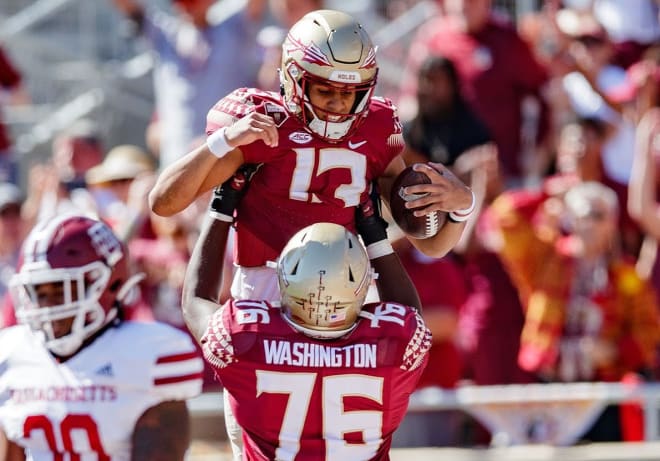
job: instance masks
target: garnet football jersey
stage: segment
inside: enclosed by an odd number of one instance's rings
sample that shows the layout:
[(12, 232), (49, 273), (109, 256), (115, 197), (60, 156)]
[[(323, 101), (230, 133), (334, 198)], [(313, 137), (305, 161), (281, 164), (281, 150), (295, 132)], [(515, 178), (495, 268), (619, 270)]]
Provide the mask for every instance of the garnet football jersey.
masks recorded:
[(311, 134), (297, 118), (289, 115), (277, 94), (244, 88), (235, 91), (218, 102), (209, 112), (207, 122), (207, 135), (253, 112), (270, 115), (278, 125), (279, 145), (271, 149), (260, 140), (241, 147), (246, 163), (262, 163), (261, 167), (252, 179), (250, 187), (240, 206), (237, 222), (237, 263), (243, 266), (262, 266), (268, 261), (275, 261), (287, 241), (300, 229), (316, 222), (333, 222), (354, 230), (354, 209), (373, 180), (381, 176), (388, 165), (400, 152), (403, 146), (400, 123), (395, 108), (388, 99), (372, 98), (368, 114), (352, 137), (336, 143), (329, 143)]
[(354, 330), (342, 338), (330, 340), (316, 340), (294, 330), (283, 317), (279, 309), (263, 301), (229, 301), (214, 315), (202, 341), (204, 354), (215, 370), (230, 395), (229, 400), (236, 419), (243, 429), (244, 451), (247, 460), (342, 460), (387, 460), (392, 434), (401, 422), (407, 410), (409, 398), (426, 364), (431, 336), (422, 319), (414, 309), (391, 303), (366, 304)]
[(130, 459), (131, 439), (136, 421), (147, 409), (165, 401), (189, 399), (201, 392), (203, 362), (189, 336), (165, 324), (125, 322), (115, 328), (111, 328), (68, 360), (59, 364), (39, 339), (28, 327), (20, 325), (0, 330), (0, 426), (10, 440), (29, 450), (28, 460), (70, 459), (115, 461)]

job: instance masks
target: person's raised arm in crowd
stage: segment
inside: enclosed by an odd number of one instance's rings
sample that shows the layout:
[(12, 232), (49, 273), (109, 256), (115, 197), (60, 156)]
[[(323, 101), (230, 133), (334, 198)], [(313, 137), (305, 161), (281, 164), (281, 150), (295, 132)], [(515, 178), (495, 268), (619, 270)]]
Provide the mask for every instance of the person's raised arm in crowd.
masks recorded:
[(631, 216), (637, 221), (644, 231), (656, 239), (660, 239), (660, 209), (656, 194), (658, 186), (658, 173), (660, 153), (660, 111), (660, 107), (655, 107), (645, 114), (637, 127), (635, 155), (631, 179), (628, 189), (628, 210)]

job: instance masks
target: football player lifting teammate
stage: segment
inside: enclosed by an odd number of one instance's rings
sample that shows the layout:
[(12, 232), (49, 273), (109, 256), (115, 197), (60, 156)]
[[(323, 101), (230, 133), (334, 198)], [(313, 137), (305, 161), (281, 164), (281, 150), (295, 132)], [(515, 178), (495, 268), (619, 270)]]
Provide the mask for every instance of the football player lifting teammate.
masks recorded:
[[(204, 222), (186, 273), (183, 302), (184, 317), (190, 330), (200, 343), (206, 358), (229, 393), (229, 404), (242, 431), (242, 460), (387, 460), (393, 433), (405, 415), (409, 399), (426, 364), (431, 343), (430, 333), (420, 315), (419, 297), (395, 253), (370, 258), (355, 234), (335, 223), (316, 223), (301, 229), (286, 244), (276, 264), (279, 292), (277, 301), (258, 299), (230, 300), (221, 307), (217, 302), (218, 289), (222, 281), (222, 260), (216, 257), (225, 250), (229, 221), (208, 216)], [(383, 222), (357, 208), (357, 224), (375, 244), (387, 237)], [(212, 204), (213, 213), (231, 211), (230, 204), (238, 194), (227, 192), (227, 181)], [(377, 284), (384, 302), (364, 304), (374, 269), (378, 272)]]
[[(207, 143), (185, 155), (162, 171), (150, 196), (151, 208), (159, 215), (168, 216), (183, 210), (198, 197), (225, 181), (243, 165), (260, 165), (238, 210), (236, 249), (238, 269), (231, 294), (236, 298), (277, 299), (279, 292), (274, 270), (265, 266), (270, 261), (275, 261), (288, 240), (299, 230), (316, 222), (334, 222), (355, 231), (354, 209), (365, 201), (372, 183), (377, 181), (382, 197), (388, 198), (391, 183), (406, 166), (399, 154), (403, 146), (400, 123), (391, 101), (373, 95), (377, 79), (376, 48), (362, 26), (349, 15), (338, 11), (320, 10), (306, 15), (291, 28), (283, 44), (283, 54), (280, 72), (281, 94), (250, 88), (237, 89), (214, 105), (207, 117)], [(419, 164), (414, 168), (428, 175), (430, 183), (408, 187), (407, 193), (421, 195), (407, 205), (423, 214), (439, 210), (449, 212), (470, 209), (473, 199), (471, 191), (441, 164)], [(411, 240), (426, 254), (440, 258), (459, 241), (464, 222), (450, 222), (431, 238)], [(371, 255), (391, 252), (386, 241), (367, 247)]]

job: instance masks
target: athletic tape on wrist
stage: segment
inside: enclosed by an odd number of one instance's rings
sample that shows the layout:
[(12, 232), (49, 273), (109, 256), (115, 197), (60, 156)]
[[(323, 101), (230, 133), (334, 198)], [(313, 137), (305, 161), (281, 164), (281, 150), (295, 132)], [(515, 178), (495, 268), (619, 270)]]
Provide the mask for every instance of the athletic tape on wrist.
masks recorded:
[(393, 248), (389, 240), (383, 240), (376, 242), (369, 245), (366, 248), (367, 253), (370, 260), (377, 259), (377, 258), (391, 254), (394, 252)]
[(224, 222), (233, 223), (234, 220), (233, 216), (229, 216), (225, 214), (215, 211), (209, 211), (209, 216), (217, 220), (224, 221)]
[(207, 137), (206, 143), (209, 150), (212, 154), (218, 158), (222, 158), (229, 152), (235, 149), (229, 145), (225, 135), (226, 127), (222, 127)]
[(470, 217), (476, 206), (476, 198), (473, 191), (470, 191), (472, 196), (472, 200), (471, 204), (468, 208), (460, 210), (456, 210), (448, 214), (449, 220), (453, 222), (461, 222), (465, 221)]

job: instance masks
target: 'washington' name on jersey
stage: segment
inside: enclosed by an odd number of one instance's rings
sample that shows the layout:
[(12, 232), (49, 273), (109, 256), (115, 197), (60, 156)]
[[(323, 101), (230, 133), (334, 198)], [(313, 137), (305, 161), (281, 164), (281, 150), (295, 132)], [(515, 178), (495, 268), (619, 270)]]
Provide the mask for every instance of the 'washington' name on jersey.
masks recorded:
[(229, 301), (213, 317), (202, 341), (205, 358), (210, 362), (230, 395), (229, 401), (236, 419), (243, 429), (245, 455), (247, 460), (387, 460), (392, 434), (401, 422), (407, 409), (409, 396), (413, 391), (426, 363), (431, 342), (430, 332), (414, 309), (393, 303), (368, 304), (364, 307), (354, 330), (342, 338), (330, 340), (318, 340), (302, 334), (292, 328), (282, 316), (279, 308), (262, 301)]

